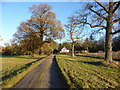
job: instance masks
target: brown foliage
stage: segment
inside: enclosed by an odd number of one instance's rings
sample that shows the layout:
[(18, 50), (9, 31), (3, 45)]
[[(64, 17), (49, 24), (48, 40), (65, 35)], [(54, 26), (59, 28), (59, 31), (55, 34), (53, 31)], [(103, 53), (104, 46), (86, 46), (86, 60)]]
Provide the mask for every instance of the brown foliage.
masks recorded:
[(33, 53), (36, 48), (40, 48), (45, 42), (44, 41), (46, 40), (43, 40), (47, 38), (56, 39), (62, 39), (60, 38), (64, 37), (64, 30), (62, 29), (62, 25), (60, 21), (56, 19), (55, 12), (54, 14), (51, 10), (52, 7), (47, 4), (41, 4), (39, 5), (32, 5), (34, 6), (30, 7), (30, 11), (32, 14), (32, 15), (29, 20), (23, 22), (19, 25), (18, 30), (15, 34), (15, 38), (17, 38), (19, 42), (20, 43), (24, 45), (24, 47), (25, 47), (31, 51), (32, 51)]

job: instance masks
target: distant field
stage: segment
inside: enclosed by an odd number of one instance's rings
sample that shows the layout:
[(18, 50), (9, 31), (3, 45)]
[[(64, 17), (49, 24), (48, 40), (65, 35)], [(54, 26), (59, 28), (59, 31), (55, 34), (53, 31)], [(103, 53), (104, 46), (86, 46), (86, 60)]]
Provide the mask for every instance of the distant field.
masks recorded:
[(119, 83), (120, 85), (120, 70), (116, 68), (112, 68), (105, 66), (100, 62), (104, 60), (102, 59), (92, 58), (79, 56), (73, 57), (66, 55), (57, 55), (57, 62), (65, 79), (67, 82), (67, 83), (70, 87), (81, 88), (120, 88)]
[(20, 73), (26, 70), (27, 70), (28, 66), (29, 67), (38, 61), (45, 57), (45, 56), (36, 57), (26, 56), (5, 56), (1, 57), (0, 58), (2, 58), (2, 62), (1, 60), (0, 63), (2, 63), (2, 71), (0, 71), (1, 77), (0, 78), (2, 78), (2, 82), (0, 80), (0, 84), (3, 82), (3, 85), (6, 85), (6, 82), (9, 83), (9, 79), (10, 80), (15, 76)]

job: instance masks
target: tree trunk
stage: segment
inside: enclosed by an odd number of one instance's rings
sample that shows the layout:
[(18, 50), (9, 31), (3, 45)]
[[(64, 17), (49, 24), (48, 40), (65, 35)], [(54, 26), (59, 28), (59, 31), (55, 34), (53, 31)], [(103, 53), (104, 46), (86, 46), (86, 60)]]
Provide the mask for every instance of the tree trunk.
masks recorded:
[(87, 48), (87, 52), (89, 52), (88, 46)]
[(32, 44), (32, 57), (34, 57), (34, 48), (35, 50), (34, 45), (34, 39), (33, 37)]
[(72, 57), (76, 56), (74, 54), (74, 41), (72, 44)]
[(105, 60), (108, 61), (112, 61), (112, 37), (109, 32), (110, 28), (109, 30), (106, 30), (106, 36), (105, 49)]
[(106, 34), (105, 48), (105, 60), (108, 61), (112, 61), (112, 35), (111, 34), (113, 26), (112, 18), (113, 16), (112, 11), (113, 7), (110, 1), (109, 5), (110, 4), (109, 10), (107, 23)]
[(43, 54), (43, 50), (42, 52), (41, 48), (44, 43), (42, 42), (44, 42), (43, 39), (43, 31), (41, 36), (40, 34), (40, 38), (39, 47), (39, 51), (42, 56)]

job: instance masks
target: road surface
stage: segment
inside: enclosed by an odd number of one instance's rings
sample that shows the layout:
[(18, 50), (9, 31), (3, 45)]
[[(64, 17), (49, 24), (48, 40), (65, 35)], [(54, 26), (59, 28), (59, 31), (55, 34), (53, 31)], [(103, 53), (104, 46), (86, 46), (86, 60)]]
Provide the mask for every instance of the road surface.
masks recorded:
[(16, 84), (13, 88), (66, 88), (65, 82), (64, 81), (61, 75), (58, 67), (56, 61), (55, 56), (49, 56), (48, 58), (34, 69), (29, 72), (20, 82)]

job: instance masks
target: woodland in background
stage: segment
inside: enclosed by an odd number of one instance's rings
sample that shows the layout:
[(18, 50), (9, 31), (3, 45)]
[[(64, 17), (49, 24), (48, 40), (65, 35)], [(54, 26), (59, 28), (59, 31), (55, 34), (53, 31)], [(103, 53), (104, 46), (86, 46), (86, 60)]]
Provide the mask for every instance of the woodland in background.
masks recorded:
[[(47, 54), (52, 54), (55, 49), (58, 51), (60, 51), (64, 46), (68, 49), (69, 49), (71, 53), (72, 49), (71, 45), (73, 45), (69, 42), (65, 42), (61, 44), (56, 43), (54, 40), (48, 40), (41, 46), (43, 47), (39, 48), (38, 49), (37, 44), (32, 45), (30, 41), (22, 42), (19, 44), (14, 43), (8, 44), (7, 43), (5, 48), (3, 48), (3, 53), (1, 54), (6, 55), (31, 55), (38, 54), (36, 55)], [(96, 52), (103, 51), (104, 53), (105, 44), (104, 39), (102, 36), (99, 41), (98, 39), (97, 41), (91, 38), (91, 39), (86, 38), (85, 41), (81, 42), (79, 42), (79, 41), (75, 43), (75, 51), (80, 50), (87, 50), (87, 48), (89, 52)], [(118, 52), (116, 51), (120, 51), (120, 37), (119, 35), (113, 38), (113, 51)], [(34, 42), (38, 42), (34, 40), (33, 42), (36, 43)]]
[[(71, 55), (74, 56), (74, 52), (78, 50), (86, 50), (89, 52), (95, 52), (104, 51), (105, 53), (105, 60), (111, 62), (112, 60), (112, 51), (119, 51), (120, 49), (120, 36), (119, 32), (120, 32), (119, 26), (120, 18), (118, 14), (119, 12), (120, 1), (113, 2), (113, 0), (110, 0), (110, 2), (99, 2), (98, 0), (94, 0), (97, 2), (92, 3), (94, 2), (82, 3), (85, 5), (81, 9), (77, 11), (70, 17), (68, 17), (68, 21), (65, 26), (65, 30), (64, 30), (62, 25), (60, 21), (56, 19), (56, 17), (55, 13), (51, 11), (52, 7), (47, 4), (34, 5), (30, 7), (31, 17), (27, 20), (23, 22), (22, 21), (18, 27), (18, 31), (15, 33), (13, 42), (9, 45), (10, 44), (6, 44), (6, 46), (3, 50), (3, 55), (30, 55), (34, 56), (34, 54), (50, 54), (55, 50), (61, 51), (60, 50), (63, 46), (68, 45), (66, 46), (70, 51)], [(66, 31), (68, 35), (70, 42), (71, 43), (65, 42), (63, 44), (57, 45), (59, 44), (55, 42), (56, 39), (59, 40), (63, 39), (65, 35), (64, 31)], [(88, 32), (91, 32), (91, 35), (88, 35), (86, 39), (84, 41), (80, 42), (78, 41), (82, 40), (82, 37), (84, 37), (83, 32), (87, 33), (86, 32), (85, 29), (86, 27), (93, 28), (92, 31), (88, 30)], [(94, 36), (97, 34), (102, 33), (100, 32), (104, 33), (100, 39), (96, 40)]]

